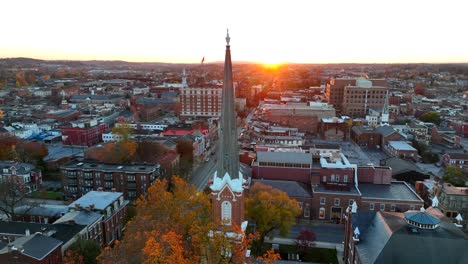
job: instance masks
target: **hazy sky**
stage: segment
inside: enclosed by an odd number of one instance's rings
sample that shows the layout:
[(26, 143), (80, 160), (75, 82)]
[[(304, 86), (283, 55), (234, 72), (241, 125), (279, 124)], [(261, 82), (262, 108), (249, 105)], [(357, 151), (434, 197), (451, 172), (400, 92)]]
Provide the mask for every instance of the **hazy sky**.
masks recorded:
[(342, 1), (298, 0), (269, 1), (255, 0), (185, 0), (130, 0), (124, 1), (106, 0), (1, 0), (0, 7), (0, 57), (30, 57), (44, 59), (93, 59), (198, 63), (205, 55), (205, 62), (224, 60), (226, 27), (230, 30), (233, 61), (253, 61), (271, 63), (286, 62), (328, 63), (341, 62), (468, 62), (468, 1), (464, 0), (392, 0), (346, 0)]

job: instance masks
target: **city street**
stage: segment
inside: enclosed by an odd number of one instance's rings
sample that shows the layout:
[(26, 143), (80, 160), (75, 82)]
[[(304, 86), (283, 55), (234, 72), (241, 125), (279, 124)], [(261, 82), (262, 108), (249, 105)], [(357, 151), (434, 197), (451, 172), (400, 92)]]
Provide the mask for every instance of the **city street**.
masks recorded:
[(190, 183), (195, 185), (196, 186), (198, 191), (203, 191), (203, 190), (207, 184), (209, 179), (212, 178), (214, 173), (216, 169), (216, 161), (217, 153), (214, 155), (210, 155), (211, 151), (213, 151), (213, 149), (216, 153), (218, 150), (218, 144), (216, 143), (213, 148), (212, 148), (208, 151), (207, 152), (207, 157), (209, 158), (209, 162), (202, 161), (194, 170), (190, 178)]

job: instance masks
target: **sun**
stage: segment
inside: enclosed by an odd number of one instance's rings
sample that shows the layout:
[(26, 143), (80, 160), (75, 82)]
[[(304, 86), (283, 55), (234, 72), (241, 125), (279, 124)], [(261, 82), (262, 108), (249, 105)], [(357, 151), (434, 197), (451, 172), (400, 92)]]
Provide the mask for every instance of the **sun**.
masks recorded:
[(264, 62), (260, 63), (264, 68), (272, 70), (276, 70), (281, 67), (284, 63), (278, 62)]

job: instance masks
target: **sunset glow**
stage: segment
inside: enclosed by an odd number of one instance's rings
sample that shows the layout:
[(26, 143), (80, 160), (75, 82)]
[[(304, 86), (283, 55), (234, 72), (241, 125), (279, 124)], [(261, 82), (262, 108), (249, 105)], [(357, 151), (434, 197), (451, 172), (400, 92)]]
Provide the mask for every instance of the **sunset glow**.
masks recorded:
[(199, 63), (204, 55), (206, 63), (223, 60), (221, 48), (226, 28), (230, 28), (232, 48), (236, 55), (234, 61), (250, 61), (274, 64), (282, 62), (319, 63), (353, 62), (358, 63), (439, 62), (468, 62), (468, 37), (466, 33), (466, 13), (468, 2), (460, 0), (436, 1), (405, 1), (401, 0), (386, 2), (365, 0), (355, 1), (296, 1), (292, 2), (278, 1), (148, 1), (110, 1), (72, 0), (68, 1), (48, 0), (41, 1), (27, 0), (4, 0), (2, 4), (2, 13), (0, 20), (2, 27), (2, 40), (0, 44), (0, 57), (29, 57), (45, 59), (155, 61), (181, 63)]

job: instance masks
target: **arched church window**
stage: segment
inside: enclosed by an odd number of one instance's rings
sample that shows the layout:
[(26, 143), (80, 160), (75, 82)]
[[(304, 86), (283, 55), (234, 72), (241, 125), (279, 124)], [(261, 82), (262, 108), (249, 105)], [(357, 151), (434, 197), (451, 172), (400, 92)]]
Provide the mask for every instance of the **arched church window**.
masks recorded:
[(231, 225), (232, 223), (232, 206), (230, 202), (226, 201), (224, 201), (221, 206), (221, 218), (223, 222), (224, 225)]

